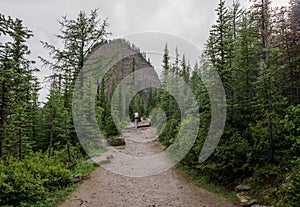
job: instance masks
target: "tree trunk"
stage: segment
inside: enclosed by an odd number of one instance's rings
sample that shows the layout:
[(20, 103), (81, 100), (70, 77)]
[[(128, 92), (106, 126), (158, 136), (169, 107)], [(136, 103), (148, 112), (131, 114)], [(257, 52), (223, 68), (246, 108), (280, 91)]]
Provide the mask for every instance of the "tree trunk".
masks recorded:
[(52, 157), (51, 156), (51, 152), (53, 140), (53, 124), (51, 123), (50, 135), (49, 140), (48, 154), (48, 158)]
[(65, 118), (65, 124), (64, 122), (65, 128), (65, 133), (66, 139), (65, 137), (66, 141), (67, 149), (68, 157), (68, 161), (71, 162), (71, 158), (70, 145), (68, 139), (68, 133), (69, 135), (68, 131), (67, 122)]
[[(2, 158), (3, 157), (2, 146), (3, 146), (3, 141), (2, 141), (3, 140), (2, 137), (0, 138), (0, 158)], [(2, 136), (2, 135), (1, 135)]]
[(23, 156), (22, 149), (22, 134), (21, 129), (20, 127), (18, 131), (19, 143), (19, 160), (22, 160)]
[(5, 113), (6, 107), (6, 99), (5, 101), (6, 88), (4, 82), (2, 82), (2, 94), (1, 98), (0, 115), (0, 158), (3, 157), (3, 142), (5, 137), (4, 134), (4, 126), (6, 117)]

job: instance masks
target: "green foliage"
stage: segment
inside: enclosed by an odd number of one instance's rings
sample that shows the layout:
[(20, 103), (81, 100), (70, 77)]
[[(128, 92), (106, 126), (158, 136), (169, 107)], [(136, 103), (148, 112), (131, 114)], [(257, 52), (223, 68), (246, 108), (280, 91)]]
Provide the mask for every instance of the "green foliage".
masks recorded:
[(32, 153), (24, 157), (23, 162), (13, 157), (10, 157), (0, 161), (0, 202), (1, 206), (5, 205), (22, 206), (31, 206), (39, 202), (41, 206), (54, 206), (55, 197), (60, 189), (67, 188), (67, 190), (72, 182), (69, 178), (79, 173), (85, 174), (92, 171), (97, 166), (85, 162), (82, 156), (79, 156), (74, 163), (65, 162), (63, 159), (66, 155), (66, 151), (54, 151), (54, 155), (50, 158), (48, 158), (47, 154), (40, 153)]
[[(184, 55), (180, 56), (177, 48), (174, 62), (171, 61), (167, 44), (165, 46), (162, 61), (163, 70), (162, 81), (166, 91), (151, 88), (147, 94), (140, 93), (132, 100), (129, 108), (130, 114), (137, 110), (141, 116), (146, 116), (156, 107), (165, 112), (164, 116), (154, 116), (152, 120), (160, 133), (159, 140), (167, 147), (173, 144), (174, 152), (183, 152), (192, 134), (187, 130), (181, 140), (175, 140), (181, 128), (193, 127), (193, 117), (186, 115), (195, 107), (185, 99), (187, 91), (185, 85), (177, 82), (177, 78), (183, 79), (191, 88), (198, 102), (201, 121), (196, 141), (190, 151), (180, 163), (192, 168), (192, 176), (198, 178), (205, 174), (205, 179), (199, 178), (205, 183), (213, 181), (231, 188), (240, 183), (248, 182), (252, 186), (254, 194), (262, 194), (263, 200), (278, 206), (298, 206), (300, 198), (300, 161), (299, 157), (300, 145), (300, 84), (300, 61), (299, 9), (299, 3), (292, 1), (290, 7), (271, 12), (269, 0), (254, 0), (250, 9), (242, 9), (236, 1), (231, 7), (226, 7), (226, 1), (220, 0), (217, 9), (217, 20), (210, 31), (209, 38), (200, 65), (196, 64), (191, 77), (189, 59)], [(91, 171), (95, 166), (84, 163), (73, 124), (71, 113), (73, 91), (75, 82), (89, 52), (94, 48), (107, 42), (107, 21), (98, 19), (97, 10), (93, 10), (89, 15), (81, 11), (76, 19), (63, 18), (59, 23), (61, 27), (61, 34), (56, 36), (64, 43), (61, 50), (45, 42), (41, 42), (48, 51), (53, 60), (41, 59), (44, 64), (55, 72), (50, 78), (51, 88), (47, 103), (40, 109), (37, 101), (39, 84), (33, 75), (32, 62), (25, 57), (31, 52), (25, 42), (32, 36), (32, 32), (25, 27), (20, 19), (13, 19), (0, 14), (0, 33), (7, 41), (0, 44), (0, 206), (51, 206), (56, 200), (52, 195), (66, 194), (61, 188), (70, 189), (70, 176)], [(227, 104), (227, 117), (225, 130), (218, 146), (210, 158), (199, 164), (198, 157), (210, 127), (211, 111), (210, 98), (204, 85), (197, 73), (210, 69), (206, 66), (211, 66), (218, 71), (226, 92)], [(111, 97), (112, 93), (108, 94), (105, 80), (96, 80), (102, 84), (97, 87), (95, 112), (97, 121), (106, 138), (114, 137), (119, 133), (113, 121), (111, 109), (117, 111), (119, 106), (111, 106)], [(175, 98), (165, 91), (173, 92), (188, 110), (180, 110)], [(99, 133), (93, 128), (85, 127), (81, 133)], [(92, 115), (79, 110), (75, 112), (87, 119)], [(87, 108), (92, 107), (89, 100), (83, 99), (82, 104)], [(90, 92), (92, 87), (81, 84), (84, 92)], [(136, 70), (136, 62), (133, 58), (131, 72)], [(104, 149), (96, 146), (95, 154)], [(111, 91), (115, 91), (116, 83), (113, 82)], [(31, 153), (41, 149), (43, 153)], [(95, 144), (88, 139), (87, 145)], [(174, 153), (175, 158), (182, 155)]]
[(36, 70), (32, 68), (33, 61), (28, 60), (27, 57), (31, 52), (26, 44), (27, 40), (33, 36), (32, 32), (24, 26), (22, 20), (18, 19), (6, 18), (4, 15), (0, 14), (0, 37), (4, 36), (3, 40), (0, 44), (0, 158), (4, 155), (11, 155), (18, 156), (21, 160), (31, 149), (34, 141), (30, 139), (29, 135), (33, 135), (33, 130), (32, 125), (36, 119), (34, 116), (34, 111), (37, 110), (37, 99), (38, 83), (33, 74)]
[(264, 167), (258, 165), (256, 168), (257, 168), (254, 172), (252, 176), (251, 181), (254, 184), (252, 185), (256, 185), (256, 188), (260, 187), (273, 187), (277, 185), (283, 178), (283, 171), (282, 167), (270, 164), (269, 165), (262, 166)]
[(181, 163), (178, 163), (176, 167), (185, 175), (189, 177), (196, 185), (200, 185), (201, 187), (206, 189), (217, 194), (221, 195), (234, 203), (238, 203), (238, 199), (235, 192), (230, 190), (227, 190), (229, 189), (225, 187), (217, 184), (211, 181), (211, 178), (207, 175), (205, 175), (201, 173), (199, 173), (198, 169), (192, 167)]
[(70, 170), (66, 169), (65, 164), (58, 159), (60, 158), (53, 158), (49, 159), (41, 153), (34, 153), (36, 154), (31, 154), (25, 157), (23, 161), (19, 161), (15, 158), (11, 157), (5, 160), (1, 160), (1, 174), (1, 179), (0, 192), (1, 197), (0, 200), (2, 204), (7, 204), (17, 206), (23, 206), (22, 202), (34, 203), (35, 201), (39, 201), (46, 197), (49, 192), (56, 188), (65, 186), (69, 182), (69, 178), (71, 174)]
[(248, 175), (250, 166), (247, 161), (249, 150), (249, 145), (247, 140), (243, 139), (239, 133), (236, 131), (232, 132), (228, 139), (223, 139), (215, 150), (212, 156), (204, 163), (200, 163), (196, 166), (203, 174), (208, 175), (216, 182), (220, 183), (219, 184), (232, 186), (236, 184)]
[(284, 137), (289, 146), (287, 149), (289, 152), (291, 156), (297, 156), (300, 149), (300, 104), (297, 104), (299, 105), (293, 106), (293, 105), (286, 109), (286, 114), (284, 118), (279, 122), (283, 125), (281, 127), (283, 131)]
[[(201, 64), (196, 65), (191, 77), (187, 80), (197, 99), (199, 105), (201, 121), (196, 142), (181, 163), (194, 169), (201, 175), (206, 175), (210, 180), (231, 188), (240, 183), (249, 183), (253, 188), (253, 192), (268, 203), (272, 202), (277, 205), (286, 206), (298, 206), (299, 194), (296, 188), (299, 184), (299, 170), (297, 166), (300, 147), (300, 127), (299, 85), (300, 81), (299, 58), (299, 27), (294, 24), (298, 21), (293, 14), (295, 10), (299, 11), (299, 4), (293, 2), (290, 8), (284, 8), (274, 12), (271, 8), (269, 0), (258, 1), (254, 0), (252, 6), (248, 9), (241, 8), (238, 2), (234, 2), (232, 7), (226, 7), (225, 1), (221, 0), (216, 10), (218, 16), (216, 22), (212, 27)], [(227, 106), (227, 116), (225, 129), (221, 139), (213, 154), (205, 162), (199, 163), (198, 158), (207, 135), (211, 120), (210, 99), (203, 83), (195, 71), (209, 70), (211, 66), (218, 71), (226, 92)], [(163, 91), (156, 99), (160, 107), (166, 114), (168, 119), (165, 127), (159, 138), (164, 145), (169, 146), (174, 142), (180, 127), (191, 123), (188, 119), (180, 120), (180, 114), (176, 114), (174, 101)], [(168, 89), (182, 91), (183, 86), (174, 84), (172, 77), (168, 79), (167, 74), (178, 75), (186, 79), (186, 58), (179, 59), (178, 51), (175, 63), (169, 63), (167, 45), (163, 58), (163, 64), (164, 83)]]
[(291, 171), (284, 176), (286, 176), (284, 181), (279, 187), (277, 191), (277, 196), (276, 194), (277, 200), (278, 200), (277, 205), (281, 207), (297, 206), (299, 205), (300, 195), (300, 158), (298, 157), (297, 159), (292, 161), (292, 163), (293, 167)]
[[(88, 55), (94, 48), (107, 42), (106, 38), (110, 34), (107, 30), (108, 24), (106, 19), (103, 20), (99, 18), (97, 8), (88, 14), (82, 11), (78, 15), (75, 19), (70, 19), (65, 16), (59, 23), (61, 27), (61, 33), (55, 37), (63, 43), (62, 48), (58, 48), (46, 42), (42, 42), (43, 47), (48, 50), (51, 60), (40, 57), (41, 62), (55, 73), (48, 78), (51, 82), (51, 88), (48, 100), (43, 109), (44, 115), (43, 126), (45, 133), (43, 137), (42, 149), (49, 149), (49, 156), (51, 155), (51, 151), (54, 146), (67, 146), (69, 161), (72, 159), (70, 151), (70, 146), (79, 144), (73, 123), (72, 110), (72, 99), (76, 80), (81, 89), (76, 92), (91, 94), (96, 90), (95, 84), (91, 84), (91, 80), (84, 83), (81, 79), (77, 81), (80, 72)], [(82, 109), (75, 112), (82, 117), (82, 125), (87, 126), (87, 120), (92, 119), (91, 114), (83, 109), (90, 108), (91, 101), (85, 98), (82, 102)], [(103, 111), (108, 108), (96, 105), (97, 119), (107, 119)], [(92, 134), (96, 133), (93, 127), (85, 127), (85, 130)], [(102, 102), (106, 102), (105, 97), (100, 97)], [(86, 131), (80, 130), (84, 133)]]
[(159, 141), (165, 145), (165, 146), (169, 146), (173, 143), (175, 139), (173, 139), (177, 136), (178, 130), (178, 121), (174, 119), (169, 119), (167, 122), (163, 132), (161, 133), (159, 137)]

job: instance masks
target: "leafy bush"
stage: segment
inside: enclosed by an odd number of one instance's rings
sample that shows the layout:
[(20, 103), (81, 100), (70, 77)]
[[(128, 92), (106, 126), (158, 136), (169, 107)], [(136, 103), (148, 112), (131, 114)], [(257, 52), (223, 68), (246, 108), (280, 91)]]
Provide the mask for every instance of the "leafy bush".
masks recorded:
[(40, 200), (45, 195), (47, 191), (44, 185), (43, 186), (44, 182), (42, 178), (29, 170), (28, 169), (25, 162), (20, 162), (14, 158), (9, 158), (8, 160), (0, 162), (0, 200), (1, 204), (11, 204), (14, 206), (19, 206), (21, 201), (29, 201)]
[(159, 141), (167, 147), (169, 147), (174, 141), (177, 135), (178, 131), (178, 130), (180, 127), (179, 121), (175, 119), (172, 118), (168, 120), (164, 129), (160, 135), (159, 137)]
[(284, 183), (280, 186), (277, 192), (277, 197), (278, 201), (277, 206), (286, 207), (295, 206), (299, 206), (300, 196), (300, 158), (297, 158), (296, 160), (292, 162), (294, 166), (290, 173), (288, 173)]
[(209, 159), (204, 162), (200, 163), (196, 166), (203, 174), (208, 175), (211, 179), (215, 181), (219, 184), (226, 185), (236, 185), (240, 181), (246, 176), (247, 176), (249, 171), (249, 167), (247, 161), (247, 157), (249, 146), (247, 140), (242, 137), (237, 131), (225, 131), (224, 135), (220, 141), (219, 145), (217, 147), (214, 152)]
[(260, 186), (264, 186), (266, 185), (270, 186), (278, 184), (283, 178), (282, 168), (273, 164), (269, 164), (269, 165), (259, 167), (258, 165), (257, 170), (255, 170), (251, 179), (253, 183)]
[(8, 158), (0, 161), (0, 201), (1, 205), (25, 206), (29, 203), (34, 203), (41, 200), (51, 192), (55, 189), (66, 185), (70, 182), (69, 179), (71, 175), (71, 171), (67, 167), (58, 157), (54, 156), (50, 158), (41, 153), (33, 153), (25, 157), (23, 161), (20, 161), (13, 157)]

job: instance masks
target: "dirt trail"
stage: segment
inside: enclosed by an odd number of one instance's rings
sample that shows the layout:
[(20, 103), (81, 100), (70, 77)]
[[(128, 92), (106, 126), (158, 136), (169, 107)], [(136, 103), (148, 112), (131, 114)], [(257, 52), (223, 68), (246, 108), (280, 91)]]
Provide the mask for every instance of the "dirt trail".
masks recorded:
[[(93, 172), (91, 174), (89, 179), (85, 181), (69, 196), (65, 202), (59, 205), (59, 207), (70, 207), (74, 206), (95, 207), (161, 207), (165, 206), (194, 207), (230, 207), (235, 206), (223, 198), (195, 185), (188, 180), (177, 170), (174, 167), (158, 174), (154, 171), (150, 171), (152, 175), (144, 177), (139, 176), (148, 171), (153, 167), (167, 165), (170, 163), (166, 156), (162, 156), (157, 165), (154, 155), (163, 151), (163, 147), (156, 141), (156, 134), (154, 128), (140, 128), (136, 130), (129, 125), (122, 134), (126, 141), (126, 147), (117, 149), (108, 152), (100, 157), (93, 159), (95, 161), (100, 161), (105, 156), (111, 156), (111, 162), (104, 164)], [(131, 161), (136, 162), (135, 158), (142, 158), (149, 157), (144, 163), (142, 159), (133, 165)], [(139, 172), (130, 177), (124, 175), (129, 174), (135, 172)], [(116, 171), (117, 167), (125, 170)], [(124, 161), (124, 155), (128, 156)]]

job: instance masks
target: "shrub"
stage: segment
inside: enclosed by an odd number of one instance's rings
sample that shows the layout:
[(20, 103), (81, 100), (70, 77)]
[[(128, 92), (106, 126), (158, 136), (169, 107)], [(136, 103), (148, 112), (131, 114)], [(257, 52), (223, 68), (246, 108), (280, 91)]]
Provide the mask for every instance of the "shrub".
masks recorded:
[(278, 203), (276, 204), (277, 206), (286, 207), (295, 206), (299, 206), (300, 196), (300, 158), (297, 158), (296, 160), (292, 162), (294, 166), (290, 173), (288, 173), (284, 183), (279, 187), (277, 193), (277, 197)]
[(49, 158), (41, 153), (32, 153), (24, 158), (24, 160), (20, 161), (14, 157), (10, 157), (4, 160), (0, 160), (0, 201), (1, 205), (28, 206), (26, 203), (33, 203), (41, 200), (48, 194), (58, 187), (64, 186), (69, 183), (69, 179), (71, 172), (63, 162), (61, 162), (56, 156)]

